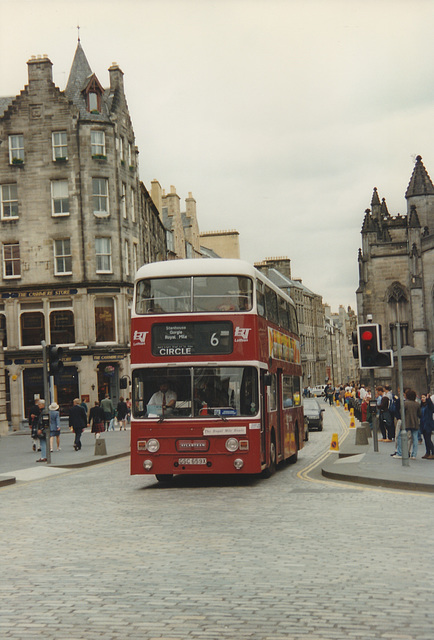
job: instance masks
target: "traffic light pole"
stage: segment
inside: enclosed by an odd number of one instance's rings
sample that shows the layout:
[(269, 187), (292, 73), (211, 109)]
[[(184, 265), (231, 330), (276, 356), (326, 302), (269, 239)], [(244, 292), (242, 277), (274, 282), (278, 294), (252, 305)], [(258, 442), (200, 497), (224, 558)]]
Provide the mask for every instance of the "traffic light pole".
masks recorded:
[[(397, 344), (398, 370), (399, 398), (400, 405), (401, 427), (399, 435), (401, 439), (401, 444), (402, 466), (409, 466), (409, 460), (408, 441), (405, 422), (404, 396), (403, 383), (402, 353), (401, 346), (401, 336), (399, 318), (396, 324)], [(396, 435), (395, 440), (396, 442)]]
[[(45, 341), (41, 341), (43, 356), (43, 371), (44, 393), (45, 404), (44, 408), (43, 413), (49, 415), (49, 411), (48, 407), (50, 403), (49, 375), (48, 370), (48, 348)], [(50, 435), (50, 429), (49, 426), (46, 435), (46, 450), (47, 464), (51, 463)]]
[(378, 443), (378, 422), (377, 405), (375, 391), (375, 369), (371, 368), (370, 371), (370, 377), (371, 399), (371, 412), (373, 424), (373, 431), (372, 436), (373, 438), (374, 452), (379, 452)]

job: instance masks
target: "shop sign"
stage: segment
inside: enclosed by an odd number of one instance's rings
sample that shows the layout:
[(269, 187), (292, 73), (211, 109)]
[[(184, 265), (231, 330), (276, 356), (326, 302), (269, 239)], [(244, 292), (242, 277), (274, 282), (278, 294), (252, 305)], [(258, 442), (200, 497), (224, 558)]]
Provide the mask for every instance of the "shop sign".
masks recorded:
[(78, 289), (43, 289), (41, 290), (29, 291), (7, 292), (2, 292), (1, 296), (3, 299), (10, 298), (16, 298), (20, 299), (29, 298), (56, 297), (67, 296), (74, 295), (78, 293)]

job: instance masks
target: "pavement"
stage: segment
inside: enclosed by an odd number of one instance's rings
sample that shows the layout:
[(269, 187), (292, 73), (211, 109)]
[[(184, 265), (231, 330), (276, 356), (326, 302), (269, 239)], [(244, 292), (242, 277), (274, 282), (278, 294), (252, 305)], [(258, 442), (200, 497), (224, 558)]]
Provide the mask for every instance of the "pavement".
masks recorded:
[(67, 428), (62, 427), (60, 438), (60, 451), (52, 451), (51, 456), (51, 463), (35, 463), (41, 453), (32, 451), (32, 442), (29, 429), (12, 432), (5, 436), (0, 437), (0, 487), (17, 482), (34, 480), (56, 475), (63, 473), (68, 470), (107, 462), (130, 454), (130, 431), (111, 431), (103, 433), (99, 439), (95, 441), (95, 435), (88, 429), (84, 431), (81, 440), (83, 448), (79, 451), (75, 451), (73, 446), (74, 440), (74, 434)]
[[(359, 422), (355, 419), (355, 428), (350, 428), (350, 415), (341, 407), (336, 409), (345, 427), (345, 435), (338, 444), (338, 451), (332, 449), (321, 463), (321, 473), (325, 477), (340, 481), (407, 490), (434, 492), (434, 461), (420, 458), (425, 452), (425, 445), (419, 445), (417, 459), (408, 461), (408, 466), (404, 466), (401, 460), (390, 457), (395, 449), (395, 443), (378, 442), (378, 451), (374, 452), (373, 437), (365, 438), (368, 444), (356, 444), (360, 439), (360, 430), (364, 431)], [(28, 429), (11, 433), (0, 438), (0, 486), (23, 481), (29, 481), (62, 473), (69, 469), (80, 468), (105, 462), (130, 455), (130, 431), (112, 431), (101, 434), (101, 443), (96, 445), (95, 435), (86, 430), (82, 435), (82, 450), (76, 452), (73, 447), (74, 434), (63, 427), (60, 439), (61, 451), (51, 453), (51, 464), (35, 462), (40, 454), (32, 451), (32, 443)]]
[[(355, 420), (355, 427), (348, 430), (342, 442), (338, 442), (339, 451), (333, 450), (321, 464), (321, 473), (325, 477), (341, 481), (406, 490), (434, 492), (434, 459), (421, 459), (425, 452), (425, 444), (419, 444), (416, 459), (408, 459), (408, 466), (403, 465), (403, 460), (391, 457), (395, 450), (395, 442), (378, 442), (378, 451), (374, 451), (373, 439), (372, 435), (365, 439), (369, 444), (356, 444), (365, 430), (357, 420)], [(350, 415), (341, 407), (336, 409), (346, 425), (350, 425)]]

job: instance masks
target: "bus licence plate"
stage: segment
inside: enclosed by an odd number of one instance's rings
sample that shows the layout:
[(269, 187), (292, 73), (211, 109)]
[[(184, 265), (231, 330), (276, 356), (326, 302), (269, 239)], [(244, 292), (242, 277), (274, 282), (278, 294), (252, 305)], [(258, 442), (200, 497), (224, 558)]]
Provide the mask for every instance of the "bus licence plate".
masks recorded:
[(177, 462), (181, 465), (206, 465), (207, 463), (207, 459), (205, 458), (179, 458)]

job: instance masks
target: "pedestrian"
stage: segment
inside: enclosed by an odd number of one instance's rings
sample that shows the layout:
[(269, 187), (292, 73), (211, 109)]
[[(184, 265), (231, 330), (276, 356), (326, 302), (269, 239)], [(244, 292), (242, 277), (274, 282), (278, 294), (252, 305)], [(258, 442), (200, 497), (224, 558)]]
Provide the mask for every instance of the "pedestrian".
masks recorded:
[(367, 390), (363, 396), (361, 403), (361, 422), (368, 422), (372, 429), (372, 415), (370, 409), (370, 403), (371, 395)]
[(125, 431), (126, 429), (126, 419), (128, 412), (128, 408), (126, 402), (125, 402), (123, 397), (120, 397), (117, 407), (116, 411), (117, 415), (117, 418), (120, 426), (120, 430), (124, 429)]
[(392, 442), (394, 435), (392, 432), (392, 424), (393, 422), (392, 417), (388, 409), (389, 407), (389, 399), (385, 393), (384, 387), (380, 386), (377, 389), (377, 405), (379, 421), (379, 427), (381, 432), (382, 438), (380, 441), (385, 442)]
[(407, 432), (411, 431), (412, 445), (411, 458), (413, 459), (417, 458), (418, 444), (419, 423), (421, 414), (421, 409), (420, 405), (416, 400), (417, 395), (415, 391), (410, 389), (406, 393), (406, 399), (404, 403), (405, 419), (405, 427)]
[(82, 406), (84, 410), (86, 415), (86, 419), (87, 419), (88, 413), (88, 407), (85, 401), (85, 396), (82, 396), (81, 399), (81, 406)]
[(329, 385), (326, 388), (326, 400), (327, 398), (331, 407), (333, 405), (334, 393), (334, 389), (332, 385), (331, 384), (327, 384)]
[(105, 417), (103, 409), (100, 406), (98, 401), (95, 401), (95, 405), (90, 409), (89, 416), (89, 422), (88, 426), (91, 426), (91, 432), (95, 434), (95, 439), (100, 438), (100, 433), (105, 431), (104, 420)]
[(59, 406), (55, 401), (49, 405), (50, 431), (50, 451), (53, 452), (55, 437), (57, 444), (57, 451), (60, 451), (60, 432), (61, 434), (60, 425), (60, 417)]
[(38, 399), (30, 407), (28, 420), (31, 433), (30, 433), (32, 440), (32, 445), (33, 451), (40, 451), (39, 440), (37, 436), (37, 427), (39, 415), (41, 411), (38, 405)]
[(40, 411), (37, 420), (37, 424), (36, 435), (39, 441), (39, 445), (38, 449), (41, 453), (40, 458), (35, 461), (37, 462), (47, 462), (46, 451), (46, 444), (47, 436), (45, 427), (45, 423), (43, 421), (43, 411), (45, 407), (45, 400), (40, 399), (37, 404)]
[(429, 395), (421, 394), (421, 407), (420, 429), (424, 438), (426, 451), (422, 458), (427, 459), (434, 459), (434, 445), (432, 441), (432, 433), (434, 429), (434, 405)]
[(75, 433), (74, 447), (75, 451), (81, 450), (81, 436), (83, 431), (87, 425), (86, 414), (83, 408), (80, 404), (80, 399), (76, 397), (73, 401), (73, 405), (70, 411), (69, 418), (69, 425)]
[(100, 405), (104, 412), (104, 416), (105, 430), (108, 431), (110, 427), (110, 423), (114, 416), (114, 408), (111, 400), (109, 394), (106, 394), (104, 399), (101, 401)]

